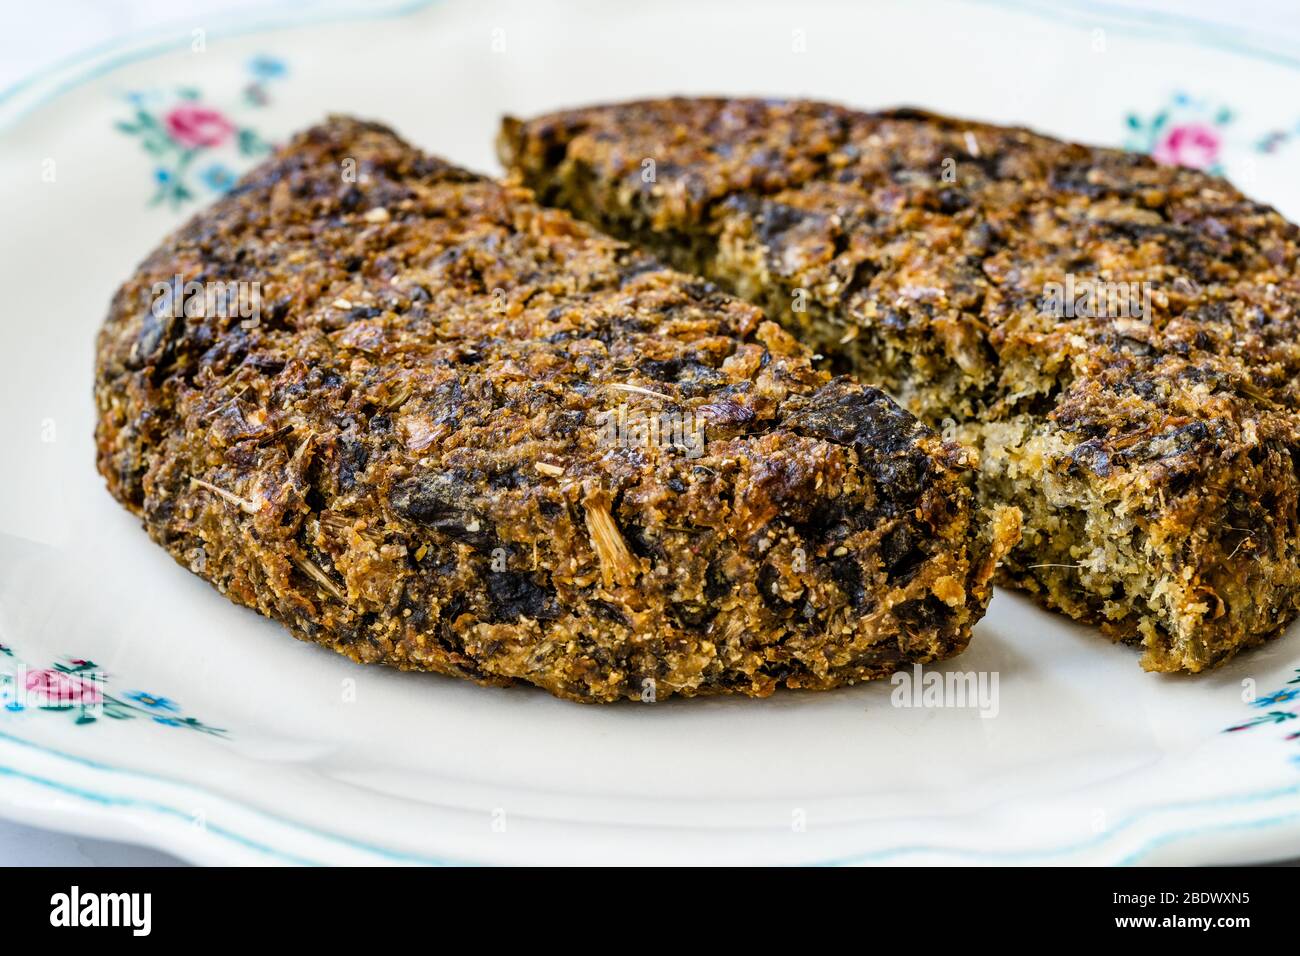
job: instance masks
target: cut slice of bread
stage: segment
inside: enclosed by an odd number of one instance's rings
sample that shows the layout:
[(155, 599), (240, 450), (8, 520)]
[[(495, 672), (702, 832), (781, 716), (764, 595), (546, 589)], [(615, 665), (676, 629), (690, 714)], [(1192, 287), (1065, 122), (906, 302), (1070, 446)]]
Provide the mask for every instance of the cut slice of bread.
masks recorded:
[(1046, 136), (907, 110), (867, 113), (814, 102), (714, 98), (657, 100), (575, 110), (504, 125), (499, 142), (502, 159), (541, 198), (752, 300), (809, 346), (890, 393), (923, 419), (979, 449), (984, 505), (1014, 505), (1025, 513), (1025, 534), (1001, 575), (1048, 605), (1144, 648), (1143, 666), (1158, 671), (1201, 671), (1282, 632), (1300, 607), (1300, 434), (1300, 281), (1296, 227), (1220, 179), (1194, 170), (1158, 166), (1145, 156), (1061, 142)]

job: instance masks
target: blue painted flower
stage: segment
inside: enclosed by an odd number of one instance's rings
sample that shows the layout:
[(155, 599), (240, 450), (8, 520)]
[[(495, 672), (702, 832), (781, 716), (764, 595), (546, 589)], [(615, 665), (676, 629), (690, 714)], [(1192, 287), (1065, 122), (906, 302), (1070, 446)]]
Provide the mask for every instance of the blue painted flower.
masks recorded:
[(287, 73), (287, 68), (284, 62), (277, 58), (266, 55), (260, 55), (255, 57), (249, 62), (249, 68), (253, 74), (263, 79), (271, 79), (283, 76)]
[(179, 710), (176, 703), (164, 697), (152, 695), (141, 691), (131, 691), (126, 697), (150, 709), (159, 711), (172, 712)]
[(156, 168), (154, 173), (156, 181), (160, 183), (166, 183), (170, 181), (171, 177), (171, 173), (167, 170), (163, 168)]
[(212, 190), (216, 192), (226, 192), (235, 185), (236, 178), (233, 172), (223, 165), (214, 163), (201, 173), (202, 181)]
[(1255, 706), (1262, 707), (1285, 703), (1297, 699), (1300, 695), (1300, 691), (1287, 689), (1282, 689), (1271, 694), (1257, 699), (1253, 702)]

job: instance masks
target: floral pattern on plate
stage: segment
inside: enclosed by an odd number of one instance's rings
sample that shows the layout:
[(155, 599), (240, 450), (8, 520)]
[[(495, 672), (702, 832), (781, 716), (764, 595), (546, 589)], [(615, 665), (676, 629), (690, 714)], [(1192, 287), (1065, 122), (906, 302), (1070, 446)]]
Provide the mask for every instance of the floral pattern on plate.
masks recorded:
[(1300, 139), (1300, 121), (1289, 126), (1281, 125), (1250, 135), (1240, 129), (1236, 110), (1212, 98), (1199, 98), (1178, 90), (1152, 113), (1129, 112), (1126, 117), (1124, 148), (1149, 154), (1160, 163), (1201, 169), (1216, 175), (1230, 175), (1230, 166), (1247, 161), (1251, 155), (1275, 154)]
[(1124, 145), (1128, 149), (1150, 154), (1158, 162), (1169, 165), (1180, 165), (1203, 170), (1219, 175), (1223, 174), (1222, 156), (1229, 126), (1234, 122), (1234, 113), (1229, 107), (1207, 100), (1197, 99), (1183, 92), (1176, 92), (1166, 104), (1148, 117), (1131, 111), (1126, 118), (1128, 133)]
[(235, 117), (246, 109), (257, 110), (270, 103), (270, 86), (289, 73), (283, 60), (268, 56), (256, 56), (247, 65), (250, 77), (244, 86), (237, 107), (224, 110), (213, 105), (213, 100), (195, 87), (180, 87), (168, 92), (158, 90), (129, 92), (125, 98), (135, 115), (115, 123), (117, 131), (135, 138), (153, 161), (154, 192), (149, 204), (178, 208), (201, 195), (209, 197), (222, 194), (234, 186), (240, 172), (272, 147), (250, 124)]
[[(1295, 705), (1300, 701), (1300, 668), (1296, 668), (1292, 678), (1287, 685), (1268, 694), (1255, 697), (1247, 702), (1260, 711), (1247, 719), (1224, 729), (1224, 733), (1234, 733), (1261, 727), (1287, 725), (1290, 730), (1283, 739), (1290, 742), (1300, 741), (1300, 729), (1292, 722), (1300, 718), (1300, 712)], [(1300, 768), (1300, 753), (1294, 753), (1290, 759)]]
[(0, 643), (0, 714), (14, 715), (26, 712), (57, 712), (73, 715), (75, 725), (93, 724), (101, 718), (124, 719), (148, 718), (157, 724), (188, 729), (211, 735), (224, 736), (226, 731), (185, 715), (176, 702), (163, 696), (135, 690), (115, 694), (109, 692), (109, 677), (92, 661), (68, 656), (44, 668), (30, 668), (10, 648)]

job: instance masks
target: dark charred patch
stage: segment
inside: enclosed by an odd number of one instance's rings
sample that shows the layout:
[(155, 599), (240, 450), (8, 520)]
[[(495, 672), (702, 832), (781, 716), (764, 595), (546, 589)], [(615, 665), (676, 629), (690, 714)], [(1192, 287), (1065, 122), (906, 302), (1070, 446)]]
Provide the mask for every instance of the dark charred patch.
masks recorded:
[(906, 583), (926, 561), (927, 555), (920, 545), (917, 533), (906, 524), (900, 524), (882, 538), (879, 549), (882, 564), (886, 573), (894, 584)]
[(550, 585), (537, 583), (532, 574), (514, 571), (488, 572), (486, 580), (493, 618), (498, 621), (516, 622), (522, 617), (539, 620), (553, 620), (560, 616), (556, 601), (556, 592)]
[(756, 588), (761, 598), (768, 607), (782, 616), (787, 616), (798, 606), (780, 596), (781, 572), (772, 563), (765, 563), (759, 570), (756, 580)]
[(337, 444), (338, 464), (337, 476), (339, 489), (344, 492), (351, 491), (357, 484), (358, 480), (365, 470), (369, 461), (369, 454), (364, 441), (352, 436), (341, 436)]
[(698, 410), (710, 423), (725, 427), (741, 427), (747, 425), (755, 419), (755, 414), (753, 410), (732, 400), (723, 400), (701, 406)]
[(831, 560), (828, 564), (832, 578), (840, 589), (851, 606), (859, 610), (866, 608), (869, 602), (861, 566), (853, 555), (849, 554)]
[(914, 634), (933, 633), (946, 626), (952, 615), (952, 609), (933, 595), (927, 595), (923, 598), (910, 600), (895, 607), (894, 613), (907, 629)]
[(631, 623), (621, 608), (610, 602), (597, 598), (589, 598), (587, 603), (591, 610), (598, 618), (627, 628)]
[(1073, 465), (1102, 478), (1109, 477), (1112, 472), (1112, 465), (1111, 458), (1103, 441), (1095, 438), (1079, 444), (1070, 452), (1070, 458)]
[(705, 629), (719, 611), (716, 605), (705, 603), (674, 602), (669, 605), (670, 613), (680, 626), (687, 629), (696, 630)]
[(925, 428), (878, 389), (854, 385), (844, 380), (835, 380), (819, 389), (806, 404), (787, 416), (785, 425), (799, 434), (857, 448), (873, 455), (891, 455), (909, 450), (926, 432)]
[(486, 547), (495, 539), (485, 519), (480, 517), (465, 489), (474, 485), (461, 476), (450, 473), (437, 473), (409, 479), (393, 489), (388, 503), (396, 514), (422, 527), (439, 532), (453, 539), (463, 541), (481, 549)]
[(734, 593), (734, 585), (717, 566), (710, 565), (706, 574), (705, 597), (710, 601), (716, 603)]

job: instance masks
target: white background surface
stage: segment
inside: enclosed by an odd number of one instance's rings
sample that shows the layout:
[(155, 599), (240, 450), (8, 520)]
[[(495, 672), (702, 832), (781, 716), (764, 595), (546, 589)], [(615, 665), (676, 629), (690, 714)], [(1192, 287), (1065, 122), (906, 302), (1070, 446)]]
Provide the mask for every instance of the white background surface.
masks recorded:
[[(205, 16), (304, 5), (300, 3), (239, 0), (46, 0), (36, 3), (5, 0), (5, 30), (0, 31), (0, 91), (28, 76), (91, 49), (163, 24), (204, 25)], [(130, 866), (135, 865), (173, 865), (179, 862), (168, 854), (133, 846), (75, 837), (0, 821), (0, 865)], [(1177, 11), (1180, 15), (1262, 29), (1294, 49), (1300, 50), (1300, 5), (1293, 0), (1234, 0), (1233, 4), (1203, 0), (1127, 3), (1111, 0), (1117, 4), (1150, 11)]]

